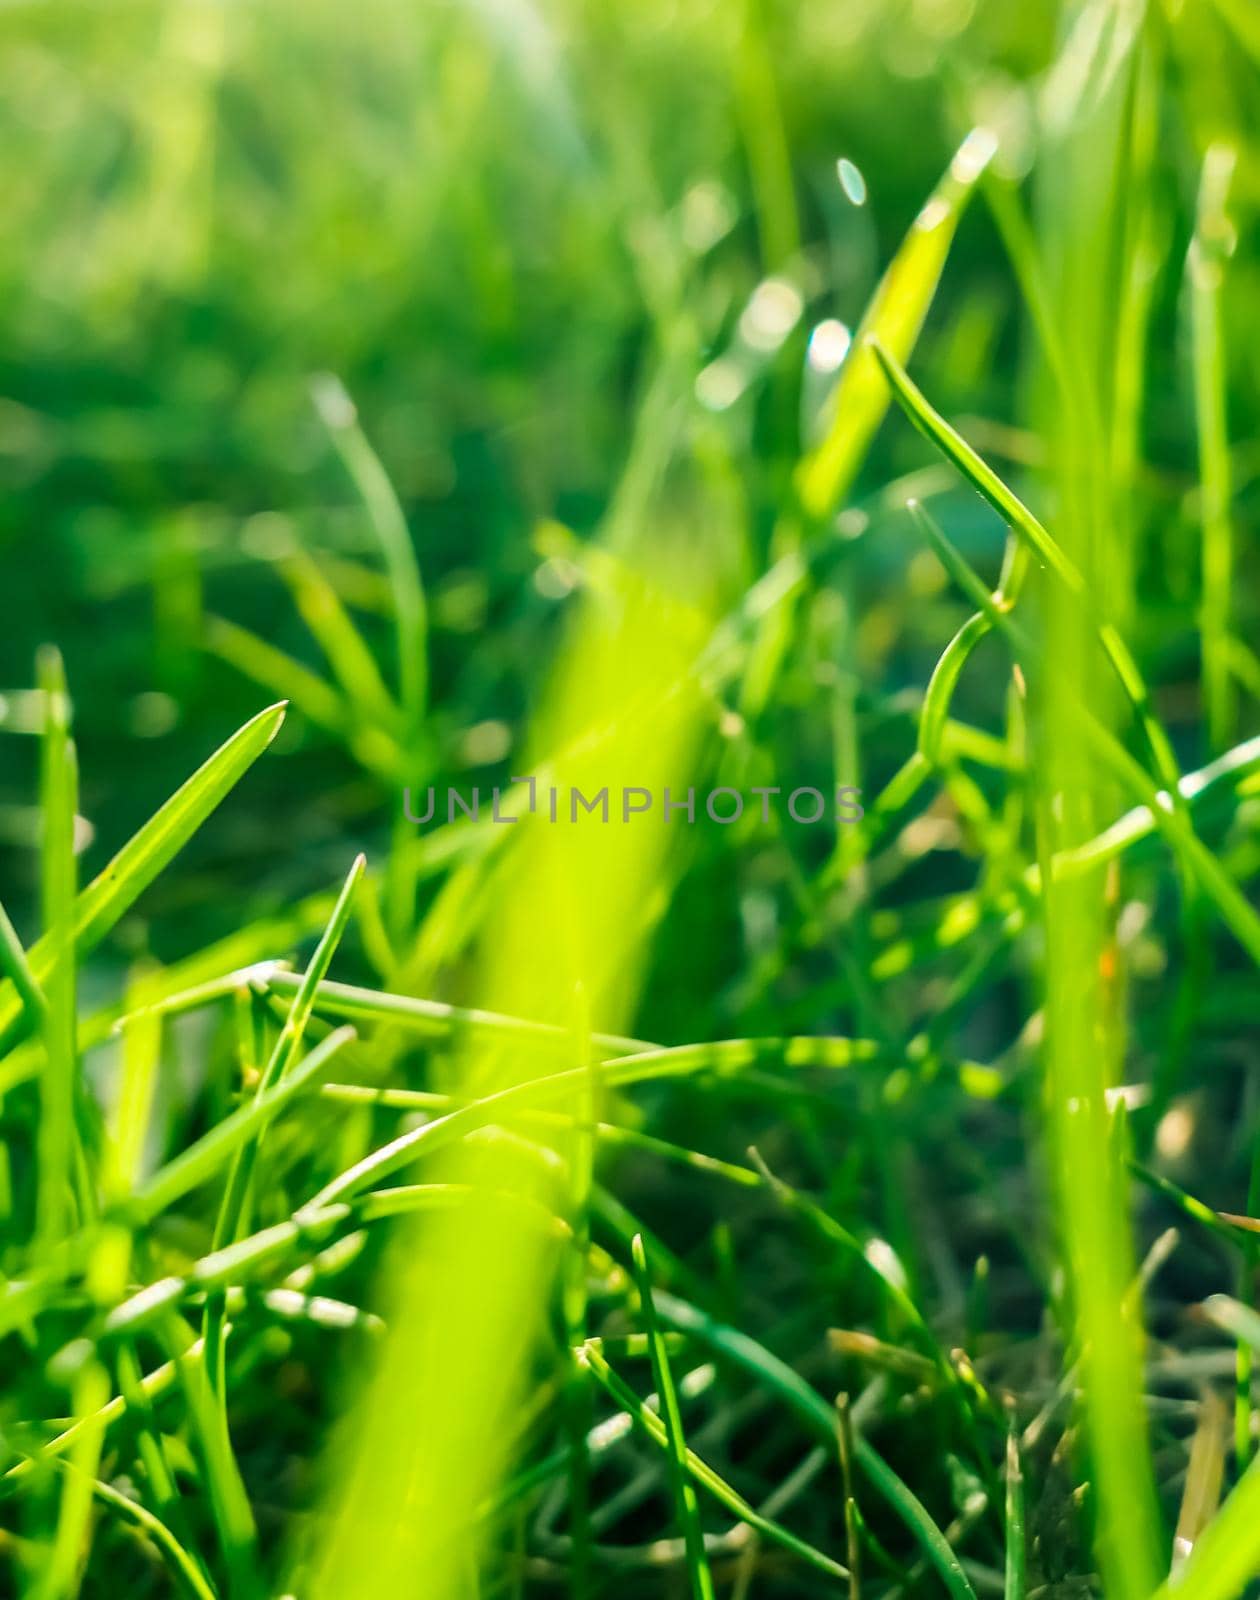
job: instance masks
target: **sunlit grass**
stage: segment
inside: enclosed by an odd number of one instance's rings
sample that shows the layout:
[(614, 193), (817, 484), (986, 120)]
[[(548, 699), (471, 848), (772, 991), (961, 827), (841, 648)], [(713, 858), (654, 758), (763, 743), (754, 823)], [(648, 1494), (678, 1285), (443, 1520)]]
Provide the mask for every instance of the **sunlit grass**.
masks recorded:
[[(65, 1), (4, 16), (11, 202), (0, 267), (13, 399), (0, 404), (7, 616), (0, 707), (0, 1445), (0, 1589), (48, 1600), (189, 1592), (202, 1600), (826, 1595), (1241, 1600), (1260, 1573), (1255, 1403), (1260, 835), (1253, 362), (1260, 35), (1241, 0), (684, 5), (233, 6), (140, 1), (105, 14)], [(801, 823), (789, 795), (859, 790), (862, 814)], [(428, 792), (482, 799), (416, 822)], [(745, 798), (729, 823), (704, 806), (717, 787)]]

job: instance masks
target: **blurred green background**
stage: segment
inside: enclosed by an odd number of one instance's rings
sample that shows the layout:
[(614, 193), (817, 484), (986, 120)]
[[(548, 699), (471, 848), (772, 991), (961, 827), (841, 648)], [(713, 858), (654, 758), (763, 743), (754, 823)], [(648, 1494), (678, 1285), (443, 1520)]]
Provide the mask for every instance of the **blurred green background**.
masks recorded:
[[(0, 264), (3, 627), (0, 684), (28, 684), (34, 646), (51, 638), (63, 646), (78, 708), (86, 814), (111, 843), (137, 824), (204, 750), (261, 702), (256, 688), (201, 647), (206, 611), (248, 626), (313, 667), (319, 662), (275, 567), (293, 540), (318, 555), (385, 654), (388, 637), (366, 519), (311, 402), (311, 378), (328, 371), (345, 382), (413, 528), (433, 614), (434, 737), (443, 769), (457, 774), (504, 736), (467, 737), (487, 721), (518, 735), (566, 586), (540, 574), (537, 525), (554, 518), (585, 538), (610, 508), (647, 398), (667, 417), (665, 444), (644, 467), (650, 516), (686, 542), (699, 519), (717, 531), (728, 601), (764, 566), (769, 531), (826, 378), (798, 397), (809, 330), (827, 317), (854, 325), (883, 266), (979, 110), (1001, 113), (1016, 171), (1027, 159), (1028, 79), (1048, 55), (1054, 7), (925, 0), (918, 4), (554, 5), (228, 4), (21, 5), (4, 8), (0, 122), (10, 196)], [(198, 859), (216, 881), (279, 897), (311, 882), (348, 835), (371, 844), (388, 810), (388, 794), (361, 786), (335, 741), (293, 718), (282, 749)], [(1018, 384), (1019, 300), (978, 206), (958, 243), (922, 355), (938, 399), (1007, 420)], [(917, 606), (909, 535), (898, 525), (866, 540), (854, 560), (865, 588), (863, 689), (873, 697), (916, 682), (938, 630)], [(711, 410), (700, 373), (739, 341), (739, 321), (760, 281), (779, 272), (795, 287), (798, 313), (733, 406)], [(30, 750), (3, 743), (3, 880), (29, 886)], [(872, 488), (923, 454), (902, 429), (866, 468)], [(836, 175), (841, 156), (866, 175), (866, 204), (851, 204)], [(1167, 409), (1185, 401), (1169, 341)], [(792, 695), (812, 695), (807, 659)]]

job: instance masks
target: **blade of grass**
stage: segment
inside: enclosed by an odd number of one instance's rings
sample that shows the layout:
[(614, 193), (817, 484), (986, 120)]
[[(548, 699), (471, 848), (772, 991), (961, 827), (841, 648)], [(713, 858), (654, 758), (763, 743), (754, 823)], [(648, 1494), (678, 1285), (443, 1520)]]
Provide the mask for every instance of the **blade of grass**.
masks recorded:
[[(767, 1386), (830, 1449), (835, 1437), (835, 1411), (798, 1373), (747, 1334), (716, 1321), (697, 1308), (673, 1296), (657, 1292), (655, 1306), (662, 1323), (695, 1338)], [(854, 1435), (855, 1459), (862, 1472), (919, 1544), (953, 1600), (976, 1600), (975, 1592), (960, 1563), (934, 1519), (910, 1489), (863, 1437)]]
[(44, 935), (40, 945), (48, 951), (47, 1006), (43, 1019), (45, 1065), (40, 1087), (40, 1114), (38, 1128), (38, 1182), (35, 1253), (64, 1238), (70, 1224), (69, 1202), (76, 1188), (77, 1136), (75, 1122), (78, 1069), (76, 1041), (76, 979), (73, 928), (76, 881), (74, 822), (77, 805), (77, 770), (74, 747), (70, 737), (70, 706), (60, 654), (50, 648), (41, 652), (37, 671), (45, 709), (40, 783), (43, 836), (41, 844), (41, 899)]
[[(919, 213), (871, 298), (827, 404), (828, 426), (818, 445), (800, 461), (793, 480), (795, 506), (779, 520), (770, 551), (777, 570), (799, 559), (802, 548), (813, 543), (854, 482), (887, 409), (887, 394), (866, 339), (876, 333), (908, 360), (930, 309), (960, 220), (979, 179), (995, 152), (996, 142), (987, 129), (977, 128), (962, 142), (947, 171)], [(792, 635), (796, 611), (796, 593), (789, 592), (760, 618), (745, 664), (740, 704), (745, 714), (756, 715), (766, 705)]]
[[(75, 950), (80, 958), (98, 944), (210, 815), (272, 741), (283, 719), (285, 707), (282, 703), (257, 714), (220, 747), (154, 815), (76, 898), (74, 921)], [(17, 992), (0, 992), (0, 1052), (12, 1042), (22, 1014), (22, 1002)], [(42, 938), (29, 953), (30, 968), (41, 982), (53, 966), (53, 948)]]
[[(542, 1041), (571, 1042), (571, 1031), (562, 1026), (429, 1000), (324, 980), (316, 987), (314, 1009), (322, 1014), (359, 1020), (374, 1020), (406, 1027), (438, 1039), (447, 1039), (464, 1029), (478, 1029)], [(651, 1042), (593, 1031), (590, 1042), (605, 1054), (628, 1055), (657, 1049)], [(267, 975), (265, 987), (280, 994), (291, 994), (299, 988), (302, 980), (294, 973), (277, 971)]]
[(399, 712), (383, 681), (369, 649), (341, 601), (335, 589), (309, 555), (300, 550), (281, 563), (281, 573), (288, 584), (307, 627), (320, 646), (335, 676), (358, 718), (376, 721), (386, 730), (398, 730)]
[(427, 696), (428, 627), (426, 602), (418, 560), (399, 500), (380, 460), (360, 426), (357, 409), (339, 379), (326, 373), (313, 382), (313, 397), (319, 415), (362, 500), (382, 550), (389, 576), (395, 615), (400, 698), (409, 742), (416, 738), (425, 713)]
[[(979, 610), (964, 623), (939, 658), (926, 690), (919, 724), (918, 749), (933, 766), (939, 766), (948, 726), (952, 697), (964, 666), (979, 643), (993, 628), (984, 610)], [(1000, 610), (1009, 610), (1017, 600), (1028, 572), (1030, 558), (1027, 547), (1011, 537), (1007, 542), (1001, 576), (990, 598), (992, 605)]]
[(356, 717), (352, 707), (323, 678), (258, 635), (226, 619), (210, 615), (205, 624), (205, 646), (267, 692), (278, 694), (310, 723), (343, 740), (362, 767), (384, 782), (396, 786), (401, 770), (398, 747), (385, 731)]
[[(1138, 217), (1148, 201), (1136, 140), (1141, 66), (1147, 57), (1146, 0), (1085, 0), (1062, 11), (1061, 49), (1045, 85), (1042, 109), (1045, 156), (1038, 174), (1038, 225), (1053, 312), (1086, 407), (1064, 405), (1059, 395), (1033, 394), (1034, 415), (1048, 442), (1047, 478), (1059, 529), (1055, 539), (1006, 491), (1016, 522), (1052, 575), (1044, 594), (1045, 671), (1031, 700), (1036, 714), (1034, 809), (1037, 853), (1043, 864), (1044, 1108), (1064, 1279), (1063, 1318), (1079, 1362), (1091, 1498), (1092, 1542), (1104, 1589), (1116, 1600), (1146, 1600), (1158, 1580), (1163, 1543), (1144, 1393), (1144, 1337), (1140, 1304), (1127, 1293), (1135, 1268), (1122, 1119), (1110, 1114), (1107, 1091), (1117, 1084), (1125, 1055), (1124, 1012), (1116, 991), (1115, 903), (1119, 877), (1102, 870), (1056, 879), (1049, 862), (1056, 852), (1088, 843), (1115, 802), (1115, 783), (1078, 734), (1083, 704), (1106, 735), (1114, 735), (1120, 708), (1112, 683), (1099, 677), (1093, 657), (1097, 640), (1134, 715), (1180, 839), (1194, 837), (1173, 752), (1121, 630), (1133, 617), (1134, 527), (1126, 468), (1135, 456), (1135, 417), (1125, 410), (1127, 373), (1117, 372), (1134, 305), (1126, 293)], [(975, 453), (934, 416), (925, 419), (979, 488)]]
[[(394, 611), (399, 695), (402, 717), (401, 747), (404, 776), (409, 782), (419, 779), (420, 747), (428, 700), (428, 626), (427, 603), (418, 559), (400, 502), (384, 466), (361, 428), (356, 407), (339, 378), (325, 373), (314, 380), (312, 391), (316, 409), (367, 511), (370, 524), (380, 544), (389, 578)], [(412, 834), (401, 795), (395, 809), (388, 879), (389, 927), (396, 945), (400, 943), (415, 921), (416, 867), (409, 848)]]
[(1029, 548), (1031, 553), (1053, 574), (1085, 612), (1139, 722), (1160, 779), (1172, 795), (1177, 796), (1180, 774), (1168, 737), (1152, 710), (1149, 694), (1133, 656), (1118, 630), (1100, 611), (1091, 598), (1082, 572), (1041, 523), (956, 431), (932, 407), (898, 361), (873, 337), (872, 350), (901, 406), (916, 428), (947, 457)]
[(1230, 648), (1233, 568), (1232, 479), (1226, 404), (1227, 366), (1221, 301), (1226, 262), (1233, 246), (1233, 232), (1226, 208), (1237, 155), (1232, 148), (1218, 144), (1209, 149), (1204, 161), (1199, 192), (1197, 219), (1188, 259), (1192, 331), (1192, 367), (1201, 485), (1202, 554), (1201, 634), (1203, 682), (1210, 746), (1216, 751), (1228, 745), (1235, 724), (1234, 689)]
[[(833, 1578), (845, 1579), (847, 1575), (845, 1568), (817, 1548), (758, 1511), (692, 1449), (688, 1447), (685, 1454), (687, 1472), (692, 1481), (709, 1492), (716, 1501), (771, 1542), (790, 1552), (815, 1569)], [(627, 1417), (631, 1418), (659, 1449), (668, 1453), (670, 1445), (665, 1423), (649, 1403), (643, 1402), (607, 1362), (598, 1341), (589, 1341), (574, 1353), (579, 1367), (589, 1373)]]
[[(1253, 961), (1260, 963), (1260, 918), (1221, 863), (1189, 827), (1187, 797), (1191, 791), (1184, 777), (1176, 785), (1177, 803), (1171, 803), (1164, 790), (1157, 791), (1148, 773), (1093, 715), (1087, 699), (1075, 699), (1063, 709), (1077, 730), (1084, 732), (1092, 749), (1133, 794), (1142, 799), (1153, 826), (1159, 830)], [(922, 507), (913, 501), (909, 509), (932, 542), (944, 564), (993, 624), (1015, 644), (1024, 660), (1045, 666), (1044, 652), (992, 601), (981, 581)], [(1055, 870), (1050, 881), (1058, 883), (1098, 865), (1097, 852), (1106, 839), (1108, 851), (1115, 843), (1106, 834), (1054, 851), (1051, 859), (1057, 869), (1061, 862), (1066, 871)], [(1032, 882), (1040, 886), (1045, 880), (1045, 871), (1035, 867)]]
[[(583, 1067), (512, 1085), (404, 1134), (375, 1150), (331, 1181), (307, 1204), (316, 1210), (357, 1193), (370, 1183), (460, 1139), (510, 1113), (546, 1105), (583, 1085), (588, 1069)], [(784, 1061), (787, 1065), (829, 1067), (844, 1071), (861, 1061), (879, 1058), (879, 1048), (870, 1041), (800, 1037), (765, 1041), (735, 1040), (662, 1049), (602, 1063), (601, 1077), (605, 1089), (704, 1071), (735, 1073), (768, 1057)]]
[(636, 1234), (631, 1249), (642, 1316), (648, 1339), (654, 1380), (659, 1397), (666, 1438), (670, 1475), (677, 1514), (685, 1543), (687, 1567), (694, 1600), (713, 1600), (714, 1589), (705, 1549), (704, 1536), (694, 1485), (688, 1470), (688, 1456), (679, 1402), (673, 1379), (668, 1353), (656, 1318), (651, 1281), (642, 1236)]
[(0, 903), (0, 972), (9, 978), (27, 1014), (27, 1026), (32, 1032), (41, 1028), (46, 1014), (47, 1002), (30, 966), (27, 955), (2, 903)]
[[(99, 1479), (90, 1481), (91, 1493), (119, 1516), (133, 1525), (158, 1548), (179, 1585), (197, 1600), (218, 1600), (218, 1594), (199, 1563), (180, 1542), (167, 1524), (141, 1504)], [(71, 1473), (78, 1472), (72, 1463), (64, 1463), (65, 1470)]]
[(1013, 1426), (1007, 1437), (1006, 1456), (1005, 1555), (1004, 1600), (1025, 1600), (1026, 1588), (1025, 1517), (1023, 1475), (1019, 1452), (1018, 1436)]
[[(349, 920), (356, 891), (367, 862), (361, 853), (354, 861), (323, 934), (316, 947), (257, 1086), (254, 1101), (256, 1105), (286, 1080), (300, 1051), (318, 985), (326, 973)], [(267, 1124), (262, 1123), (250, 1139), (239, 1149), (229, 1171), (214, 1234), (214, 1244), (219, 1250), (234, 1243), (248, 1226), (252, 1181)], [(204, 1369), (210, 1409), (214, 1412), (221, 1445), (229, 1454), (232, 1450), (227, 1409), (224, 1339), (225, 1307), (222, 1296), (209, 1297), (203, 1319)]]

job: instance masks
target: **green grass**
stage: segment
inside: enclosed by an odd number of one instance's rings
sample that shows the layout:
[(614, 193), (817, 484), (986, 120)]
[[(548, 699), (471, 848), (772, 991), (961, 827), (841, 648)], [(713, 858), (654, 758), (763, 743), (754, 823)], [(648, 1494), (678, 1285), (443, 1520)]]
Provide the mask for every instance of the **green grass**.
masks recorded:
[[(1008, 1599), (1243, 1600), (1260, 1580), (1255, 1352), (1260, 1182), (1260, 656), (1257, 576), (1260, 30), (1243, 0), (907, 0), (363, 5), (54, 0), (0, 14), (8, 227), (0, 244), (0, 575), (0, 1593), (39, 1597), (580, 1600)], [(794, 821), (786, 797), (800, 787), (861, 789), (856, 825)], [(701, 795), (695, 822), (616, 815), (625, 785)], [(544, 818), (550, 787), (613, 792), (613, 814)], [(719, 824), (702, 801), (716, 787), (778, 798)], [(445, 815), (446, 790), (498, 792), (498, 816)], [(440, 800), (426, 827), (406, 817), (432, 785)]]

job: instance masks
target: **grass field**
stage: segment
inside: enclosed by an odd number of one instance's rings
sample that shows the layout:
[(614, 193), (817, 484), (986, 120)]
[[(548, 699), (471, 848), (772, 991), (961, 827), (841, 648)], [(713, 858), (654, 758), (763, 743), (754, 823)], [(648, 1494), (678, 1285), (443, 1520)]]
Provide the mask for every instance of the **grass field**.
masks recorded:
[(0, 10), (0, 120), (7, 218), (0, 247), (0, 1594), (246, 1600), (596, 1600), (918, 1600), (1225, 1600), (1260, 1593), (1260, 985), (1260, 14), (1252, 0), (363, 0), (352, 10), (325, 0), (17, 0)]

